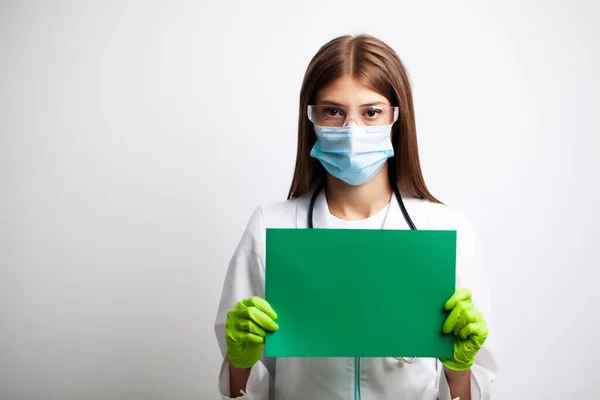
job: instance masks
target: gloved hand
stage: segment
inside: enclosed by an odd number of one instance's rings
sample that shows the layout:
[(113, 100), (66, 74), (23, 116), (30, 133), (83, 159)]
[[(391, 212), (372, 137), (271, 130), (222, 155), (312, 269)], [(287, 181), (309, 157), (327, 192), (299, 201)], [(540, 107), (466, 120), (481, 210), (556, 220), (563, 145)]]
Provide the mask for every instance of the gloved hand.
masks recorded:
[(471, 290), (462, 288), (456, 291), (445, 304), (445, 309), (451, 311), (443, 326), (443, 332), (446, 334), (453, 332), (454, 336), (454, 354), (452, 359), (440, 359), (443, 365), (451, 370), (458, 371), (464, 371), (469, 369), (473, 364), (476, 353), (481, 349), (488, 335), (488, 329), (485, 321), (481, 313), (474, 306), (471, 299)]
[(274, 331), (278, 329), (278, 325), (274, 321), (278, 316), (266, 300), (259, 297), (253, 296), (237, 303), (228, 313), (226, 323), (226, 332), (227, 356), (232, 366), (239, 368), (250, 368), (261, 358), (265, 340), (266, 331)]

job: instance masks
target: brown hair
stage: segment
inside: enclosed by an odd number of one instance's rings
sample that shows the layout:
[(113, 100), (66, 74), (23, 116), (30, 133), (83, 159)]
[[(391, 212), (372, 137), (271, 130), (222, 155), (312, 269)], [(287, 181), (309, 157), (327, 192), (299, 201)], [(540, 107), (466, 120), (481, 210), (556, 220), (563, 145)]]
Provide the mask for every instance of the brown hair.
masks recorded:
[(429, 192), (423, 179), (418, 152), (413, 101), (408, 75), (399, 57), (393, 49), (378, 39), (368, 35), (352, 36), (348, 35), (334, 39), (322, 47), (313, 58), (308, 67), (301, 87), (299, 111), (297, 156), (294, 175), (288, 196), (288, 200), (303, 195), (316, 183), (325, 179), (326, 174), (325, 170), (318, 160), (309, 155), (316, 139), (312, 124), (308, 120), (307, 111), (308, 105), (315, 104), (317, 93), (335, 80), (344, 75), (350, 75), (360, 80), (373, 90), (386, 97), (392, 106), (399, 106), (399, 118), (392, 128), (392, 139), (395, 156), (388, 160), (390, 180), (398, 183), (400, 189), (409, 196), (426, 199), (436, 203), (440, 202)]

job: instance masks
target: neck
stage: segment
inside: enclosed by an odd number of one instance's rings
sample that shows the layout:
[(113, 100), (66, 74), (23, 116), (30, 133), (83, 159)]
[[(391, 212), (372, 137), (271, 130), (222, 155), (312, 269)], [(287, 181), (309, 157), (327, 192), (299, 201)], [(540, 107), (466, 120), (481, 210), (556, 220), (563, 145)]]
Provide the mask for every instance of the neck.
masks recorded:
[(388, 168), (386, 163), (376, 175), (369, 181), (361, 185), (356, 186), (350, 185), (328, 174), (327, 181), (326, 195), (329, 212), (336, 217), (348, 221), (365, 219), (375, 214), (386, 206), (390, 201), (393, 191), (388, 178)]

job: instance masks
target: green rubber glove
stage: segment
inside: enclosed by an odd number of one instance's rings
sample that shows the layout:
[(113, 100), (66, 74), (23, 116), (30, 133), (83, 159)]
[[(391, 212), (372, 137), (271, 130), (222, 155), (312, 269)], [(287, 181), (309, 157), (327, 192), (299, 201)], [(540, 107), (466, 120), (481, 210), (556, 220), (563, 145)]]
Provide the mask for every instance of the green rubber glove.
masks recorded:
[(488, 335), (488, 329), (485, 321), (481, 313), (474, 306), (471, 299), (471, 293), (469, 289), (462, 288), (456, 291), (445, 304), (445, 309), (451, 311), (443, 326), (443, 332), (446, 334), (453, 332), (454, 336), (454, 351), (453, 358), (449, 359), (440, 359), (443, 365), (451, 370), (458, 371), (464, 371), (469, 369), (474, 362), (476, 353), (481, 349)]
[(226, 323), (226, 332), (227, 356), (232, 366), (239, 368), (250, 368), (261, 358), (265, 340), (266, 331), (274, 331), (278, 329), (278, 325), (274, 321), (278, 316), (266, 300), (259, 297), (253, 296), (237, 303), (228, 313)]

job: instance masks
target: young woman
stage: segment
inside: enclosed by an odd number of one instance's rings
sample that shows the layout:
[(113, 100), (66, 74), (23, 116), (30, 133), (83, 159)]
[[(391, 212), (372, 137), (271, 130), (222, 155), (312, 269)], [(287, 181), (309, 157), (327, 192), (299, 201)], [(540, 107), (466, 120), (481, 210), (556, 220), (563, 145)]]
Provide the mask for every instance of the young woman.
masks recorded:
[[(323, 46), (310, 63), (301, 89), (296, 167), (288, 199), (280, 203), (257, 208), (250, 220), (232, 259), (226, 276), (215, 325), (215, 330), (224, 360), (219, 378), (222, 398), (259, 399), (454, 399), (486, 399), (490, 397), (490, 386), (496, 370), (494, 357), (487, 341), (489, 322), (489, 296), (475, 256), (475, 236), (465, 215), (442, 204), (428, 191), (422, 176), (419, 160), (412, 95), (406, 71), (396, 53), (381, 41), (366, 35), (356, 37), (346, 36), (335, 39)], [(265, 332), (277, 330), (276, 311), (265, 300), (265, 228), (441, 229), (457, 231), (457, 290), (445, 305), (450, 314), (440, 330), (454, 336), (454, 358), (448, 359), (415, 358), (294, 358), (268, 359), (263, 356)]]

